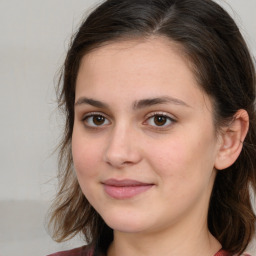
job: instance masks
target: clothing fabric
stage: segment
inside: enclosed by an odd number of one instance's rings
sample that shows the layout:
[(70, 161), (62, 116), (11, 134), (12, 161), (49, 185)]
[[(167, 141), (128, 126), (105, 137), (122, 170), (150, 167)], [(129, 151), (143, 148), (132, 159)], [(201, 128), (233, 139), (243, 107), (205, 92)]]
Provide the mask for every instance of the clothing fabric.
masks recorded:
[[(85, 246), (77, 248), (68, 251), (64, 251), (58, 252), (47, 256), (95, 256), (94, 251), (91, 247)], [(101, 255), (99, 256), (103, 256), (105, 255)]]
[[(95, 251), (93, 248), (86, 246), (82, 246), (84, 247), (77, 248), (72, 250), (59, 252), (49, 255), (47, 256), (107, 256), (101, 253), (95, 253)], [(226, 251), (222, 250), (221, 250), (214, 255), (215, 256), (232, 256), (232, 254)], [(246, 254), (242, 254), (241, 256), (249, 256), (251, 255), (244, 253)], [(234, 254), (233, 256), (235, 256)]]

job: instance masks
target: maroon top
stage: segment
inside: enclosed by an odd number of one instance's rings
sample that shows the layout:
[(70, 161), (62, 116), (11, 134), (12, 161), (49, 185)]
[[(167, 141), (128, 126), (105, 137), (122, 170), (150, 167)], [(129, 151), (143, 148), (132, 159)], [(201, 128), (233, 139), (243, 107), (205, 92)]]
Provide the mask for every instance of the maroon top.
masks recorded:
[(94, 256), (93, 249), (91, 249), (91, 248), (87, 246), (83, 246), (83, 247), (78, 248), (66, 251), (64, 251), (58, 252), (47, 256)]
[[(91, 248), (87, 246), (82, 246), (84, 247), (77, 248), (72, 250), (59, 252), (49, 255), (47, 256), (107, 256), (101, 253), (94, 253), (94, 250)], [(214, 255), (215, 256), (232, 256), (232, 254), (226, 251), (222, 250), (221, 250)], [(244, 256), (251, 256), (248, 254), (241, 254)]]

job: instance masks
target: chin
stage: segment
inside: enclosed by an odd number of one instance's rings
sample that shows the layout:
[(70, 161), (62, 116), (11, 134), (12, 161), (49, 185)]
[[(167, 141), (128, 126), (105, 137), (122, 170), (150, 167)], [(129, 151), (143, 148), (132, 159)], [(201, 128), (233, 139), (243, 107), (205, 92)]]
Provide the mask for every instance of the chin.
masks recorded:
[(147, 224), (143, 222), (143, 219), (145, 220), (145, 218), (135, 218), (134, 216), (127, 216), (127, 214), (120, 214), (119, 216), (115, 216), (113, 213), (110, 217), (106, 216), (101, 216), (109, 227), (116, 231), (127, 233), (137, 233), (141, 232), (146, 229)]

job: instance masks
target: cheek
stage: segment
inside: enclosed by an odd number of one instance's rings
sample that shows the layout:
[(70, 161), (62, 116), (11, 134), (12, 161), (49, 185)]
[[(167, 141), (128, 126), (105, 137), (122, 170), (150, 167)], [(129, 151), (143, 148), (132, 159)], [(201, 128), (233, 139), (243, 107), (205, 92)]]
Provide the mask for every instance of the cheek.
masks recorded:
[(96, 142), (88, 141), (88, 139), (84, 138), (78, 134), (74, 132), (72, 139), (72, 153), (74, 166), (78, 182), (79, 182), (81, 189), (89, 202), (94, 202), (96, 194), (95, 191), (95, 183), (98, 179), (99, 172), (100, 168), (98, 167), (100, 162), (100, 151)]
[(187, 145), (180, 139), (176, 137), (176, 138), (165, 141), (152, 147), (148, 147), (148, 151), (149, 157), (147, 157), (154, 169), (158, 170), (159, 174), (166, 176), (176, 176), (181, 175), (184, 169), (186, 169), (187, 162), (190, 162), (192, 156)]
[(171, 139), (161, 143), (161, 145), (158, 144), (148, 149), (148, 153), (150, 161), (150, 164), (158, 174), (163, 180), (167, 179), (171, 180), (171, 184), (177, 189), (177, 184), (179, 187), (188, 186), (192, 186), (197, 184), (203, 180), (204, 178), (208, 179), (211, 175), (214, 164), (214, 157), (213, 146), (212, 142), (210, 138), (204, 139), (197, 138), (190, 134), (186, 137), (183, 133), (183, 136), (175, 136)]
[(100, 161), (100, 151), (96, 141), (92, 142), (85, 138), (84, 138), (78, 134), (74, 133), (72, 139), (72, 153), (75, 170), (79, 179), (80, 178), (93, 176), (96, 174), (97, 166), (97, 165)]
[(172, 208), (175, 204), (176, 210), (181, 212), (187, 208), (190, 207), (202, 201), (206, 202), (211, 191), (213, 179), (214, 179), (212, 166), (209, 160), (210, 150), (206, 144), (204, 145), (195, 141), (189, 140), (189, 138), (178, 138), (173, 140), (172, 140), (151, 152), (150, 162), (151, 166), (158, 175), (161, 192), (161, 199)]

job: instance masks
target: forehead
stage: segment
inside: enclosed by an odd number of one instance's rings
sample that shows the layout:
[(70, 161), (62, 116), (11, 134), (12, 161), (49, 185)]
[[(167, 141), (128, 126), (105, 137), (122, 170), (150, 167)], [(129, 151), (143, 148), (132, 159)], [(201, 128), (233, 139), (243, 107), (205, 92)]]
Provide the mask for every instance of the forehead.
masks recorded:
[[(85, 55), (82, 59), (80, 67), (84, 65), (93, 66), (93, 63), (97, 63), (98, 70), (101, 66), (105, 70), (111, 69), (115, 66), (119, 68), (126, 67), (126, 71), (131, 70), (142, 71), (140, 70), (152, 69), (152, 68), (158, 71), (163, 70), (171, 65), (174, 65), (178, 62), (183, 65), (186, 65), (189, 69), (189, 62), (185, 55), (184, 51), (182, 46), (162, 36), (153, 36), (149, 38), (141, 38), (125, 40), (121, 40), (107, 43), (91, 51)], [(110, 64), (109, 66), (103, 65), (107, 63)], [(192, 79), (195, 77), (191, 74)], [(102, 65), (98, 64), (102, 63)]]
[[(134, 97), (135, 95), (140, 98), (160, 96), (166, 93), (173, 97), (181, 97), (193, 104), (206, 103), (202, 101), (205, 96), (198, 84), (194, 74), (191, 70), (189, 62), (182, 50), (181, 46), (163, 37), (155, 37), (147, 39), (127, 40), (123, 41), (113, 42), (96, 49), (85, 55), (82, 59), (77, 79), (76, 90), (76, 96), (84, 93), (94, 95), (105, 98), (112, 93), (121, 95), (125, 91), (127, 101), (129, 95)], [(197, 100), (200, 96), (200, 101)]]

